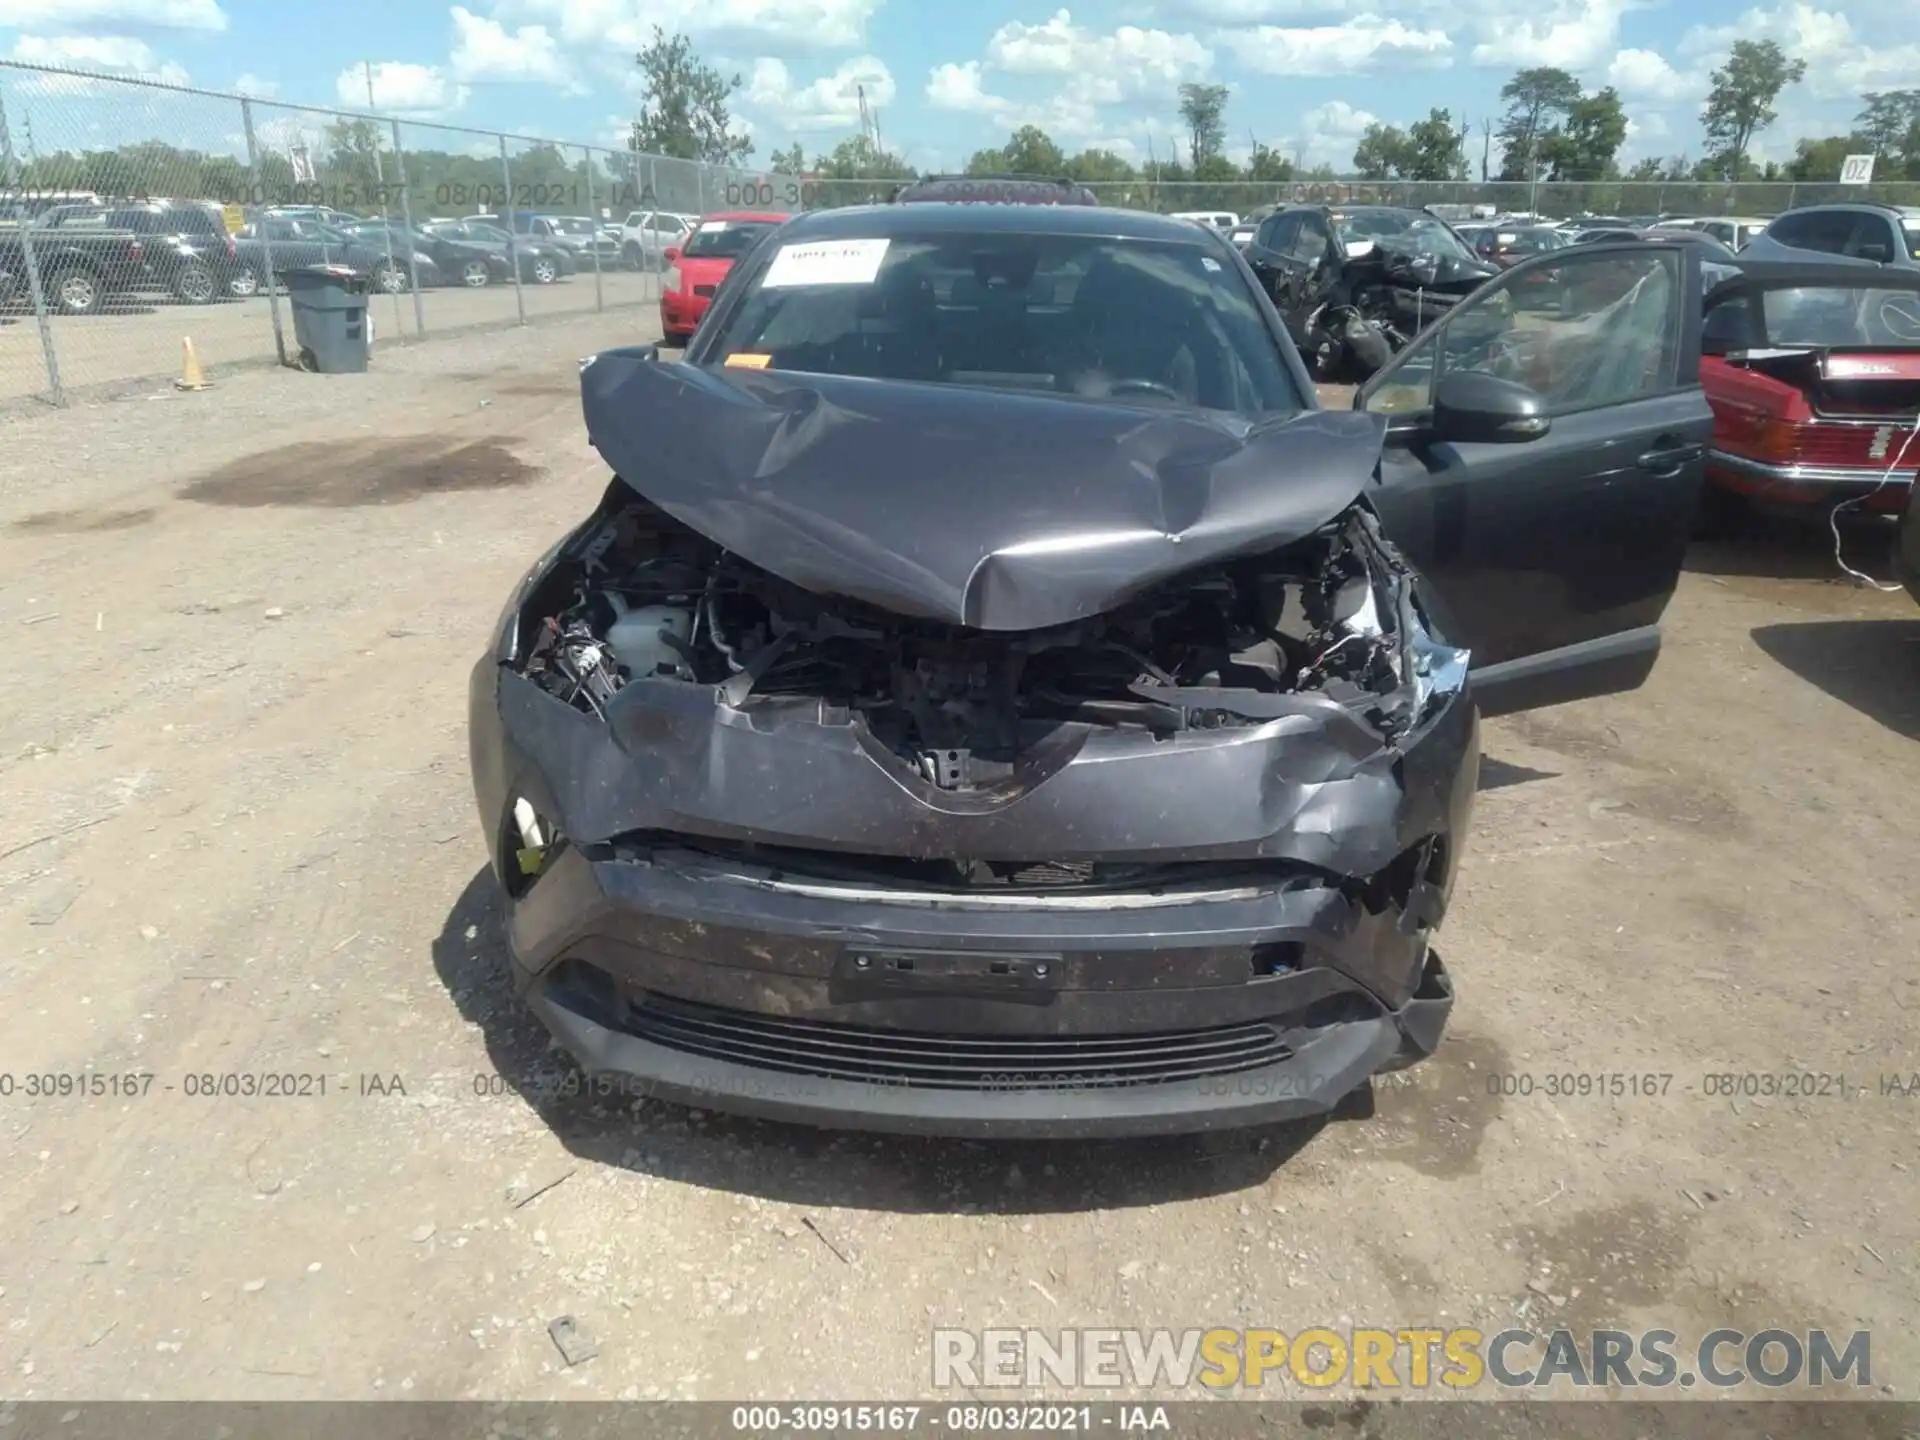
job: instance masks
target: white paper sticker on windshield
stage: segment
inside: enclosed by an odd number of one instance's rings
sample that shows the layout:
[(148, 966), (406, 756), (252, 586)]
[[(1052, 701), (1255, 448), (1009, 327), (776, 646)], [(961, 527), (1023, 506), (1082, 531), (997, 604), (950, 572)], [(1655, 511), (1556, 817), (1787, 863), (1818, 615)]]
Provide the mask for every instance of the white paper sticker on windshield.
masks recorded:
[(763, 287), (772, 288), (819, 285), (860, 285), (873, 283), (889, 249), (890, 240), (880, 238), (794, 244), (782, 246), (761, 282)]

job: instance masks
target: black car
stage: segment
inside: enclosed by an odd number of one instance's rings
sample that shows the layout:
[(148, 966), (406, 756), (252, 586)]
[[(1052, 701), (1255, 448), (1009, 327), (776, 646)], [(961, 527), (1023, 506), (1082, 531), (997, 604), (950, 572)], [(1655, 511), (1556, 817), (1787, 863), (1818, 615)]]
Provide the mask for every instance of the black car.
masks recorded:
[(244, 297), (258, 293), (264, 286), (270, 263), (275, 276), (290, 269), (315, 265), (344, 265), (365, 275), (372, 287), (386, 294), (406, 292), (417, 269), (422, 287), (440, 284), (438, 270), (425, 255), (410, 261), (402, 245), (389, 246), (386, 237), (378, 232), (363, 239), (313, 220), (268, 216), (247, 223), (236, 239), (242, 268), (229, 287), (233, 294)]
[(149, 203), (118, 206), (73, 205), (53, 208), (40, 217), (39, 226), (72, 232), (85, 229), (129, 232), (139, 238), (141, 262), (136, 272), (123, 276), (113, 288), (129, 291), (159, 291), (188, 304), (205, 304), (219, 299), (240, 267), (235, 240), (226, 232), (219, 213), (206, 205)]
[(478, 288), (511, 280), (511, 263), (503, 247), (475, 241), (468, 241), (418, 228), (410, 230), (402, 223), (393, 221), (363, 221), (345, 229), (346, 235), (379, 251), (391, 243), (395, 255), (404, 265), (409, 254), (425, 259), (440, 282)]
[[(551, 284), (575, 272), (575, 260), (566, 249), (551, 242), (513, 234), (488, 222), (476, 220), (430, 220), (421, 227), (430, 235), (480, 246), (500, 256), (503, 266), (510, 267), (517, 258), (521, 281), (538, 284)], [(505, 272), (510, 279), (513, 272), (509, 267)], [(468, 283), (476, 283), (469, 272)]]
[(596, 510), (531, 566), (470, 680), (470, 752), (479, 816), (505, 902), (517, 988), (586, 1069), (685, 1103), (823, 1125), (977, 1135), (1078, 1136), (1218, 1128), (1323, 1112), (1435, 1050), (1455, 993), (1432, 942), (1448, 906), (1477, 784), (1478, 717), (1632, 689), (1650, 672), (1684, 551), (1712, 417), (1696, 380), (1701, 276), (1689, 249), (1632, 246), (1647, 274), (1615, 314), (1584, 321), (1545, 395), (1497, 374), (1471, 341), (1512, 314), (1470, 299), (1399, 357), (1399, 399), (1444, 343), (1449, 364), (1423, 409), (1325, 411), (1276, 313), (1223, 235), (1166, 217), (1102, 208), (917, 204), (820, 211), (796, 217), (754, 251), (675, 365), (650, 346), (608, 351), (581, 364), (586, 430), (615, 475)]
[(1366, 378), (1425, 325), (1501, 270), (1475, 254), (1445, 222), (1424, 211), (1396, 207), (1296, 205), (1281, 210), (1262, 221), (1243, 255), (1270, 295), (1294, 341), (1327, 378)]

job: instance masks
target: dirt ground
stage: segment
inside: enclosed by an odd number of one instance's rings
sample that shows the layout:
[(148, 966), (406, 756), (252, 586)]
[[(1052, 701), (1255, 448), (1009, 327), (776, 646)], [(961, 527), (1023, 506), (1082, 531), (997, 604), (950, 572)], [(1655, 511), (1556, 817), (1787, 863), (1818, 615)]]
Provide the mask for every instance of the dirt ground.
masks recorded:
[[(0, 1072), (0, 1390), (19, 1398), (910, 1397), (929, 1392), (931, 1326), (1535, 1325), (1873, 1329), (1875, 1382), (1910, 1400), (1920, 1384), (1920, 1100), (1883, 1092), (1883, 1077), (1918, 1073), (1920, 614), (1907, 597), (1839, 585), (1819, 537), (1772, 538), (1697, 553), (1670, 612), (1666, 653), (1642, 692), (1487, 724), (1484, 789), (1442, 946), (1461, 995), (1437, 1059), (1381, 1088), (1374, 1118), (1186, 1141), (1013, 1147), (831, 1136), (647, 1105), (609, 1107), (538, 1095), (558, 1066), (512, 997), (467, 777), (466, 677), (519, 570), (594, 503), (607, 479), (580, 426), (575, 360), (633, 335), (642, 310), (391, 351), (361, 378), (263, 372), (5, 425), (0, 457), (0, 934)], [(236, 1072), (325, 1076), (326, 1093), (271, 1099), (194, 1095), (195, 1076)], [(1711, 1073), (1844, 1075), (1826, 1095), (1736, 1100), (1706, 1094)], [(1665, 1095), (1548, 1099), (1548, 1075), (1670, 1074)], [(28, 1096), (29, 1075), (153, 1075), (144, 1095)], [(572, 1314), (600, 1354), (568, 1370), (546, 1327)]]

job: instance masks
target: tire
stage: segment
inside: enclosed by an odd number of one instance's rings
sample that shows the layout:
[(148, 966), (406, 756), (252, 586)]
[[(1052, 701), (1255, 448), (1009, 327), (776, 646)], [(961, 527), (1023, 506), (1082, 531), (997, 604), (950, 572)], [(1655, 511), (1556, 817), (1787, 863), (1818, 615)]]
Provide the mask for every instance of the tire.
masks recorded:
[(176, 279), (174, 286), (174, 296), (183, 303), (194, 305), (210, 304), (218, 297), (219, 289), (217, 281), (211, 269), (203, 263), (195, 262), (184, 267)]
[(530, 275), (536, 284), (547, 285), (554, 283), (559, 277), (558, 263), (549, 257), (535, 257), (530, 264)]
[(70, 267), (56, 271), (48, 283), (47, 296), (60, 314), (74, 316), (98, 313), (104, 296), (104, 288), (100, 280), (89, 271), (78, 267)]
[(491, 283), (491, 273), (487, 262), (482, 259), (470, 259), (462, 263), (459, 274), (462, 284), (469, 288), (482, 288)]
[(261, 293), (264, 287), (258, 274), (250, 268), (244, 268), (229, 279), (228, 286), (228, 293), (236, 298), (244, 299), (254, 297)]
[(374, 285), (382, 293), (392, 295), (406, 292), (410, 286), (407, 271), (396, 263), (381, 262), (375, 269), (372, 277)]

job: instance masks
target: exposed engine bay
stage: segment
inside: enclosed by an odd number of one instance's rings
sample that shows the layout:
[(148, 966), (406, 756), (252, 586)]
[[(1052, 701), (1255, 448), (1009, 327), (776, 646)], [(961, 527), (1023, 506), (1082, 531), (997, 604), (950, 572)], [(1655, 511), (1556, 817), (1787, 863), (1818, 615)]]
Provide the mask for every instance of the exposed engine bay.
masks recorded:
[[(1165, 738), (1184, 731), (1251, 726), (1306, 712), (1364, 727), (1373, 745), (1388, 744), (1416, 724), (1439, 674), (1412, 641), (1432, 647), (1412, 597), (1411, 574), (1363, 507), (1354, 507), (1302, 541), (1268, 554), (1199, 570), (1103, 615), (1042, 630), (984, 631), (898, 615), (860, 602), (804, 590), (724, 550), (616, 482), (600, 512), (566, 545), (519, 613), (521, 669), (536, 684), (575, 707), (604, 717), (623, 687), (642, 682), (711, 686), (723, 705), (814, 704), (825, 722), (857, 720), (925, 782), (948, 791), (990, 786), (1010, 776), (1017, 758), (1066, 725), (1131, 729)], [(1462, 676), (1465, 653), (1446, 650)]]

